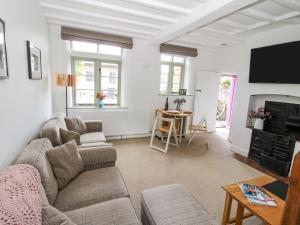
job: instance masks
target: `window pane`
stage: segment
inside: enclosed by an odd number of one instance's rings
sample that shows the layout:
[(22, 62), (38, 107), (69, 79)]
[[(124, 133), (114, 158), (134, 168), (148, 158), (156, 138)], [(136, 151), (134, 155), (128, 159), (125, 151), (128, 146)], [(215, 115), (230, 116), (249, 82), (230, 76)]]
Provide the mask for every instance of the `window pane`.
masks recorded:
[(168, 55), (161, 55), (161, 61), (167, 62), (171, 62), (172, 60), (172, 56)]
[(103, 90), (103, 92), (106, 96), (107, 97), (103, 100), (104, 104), (114, 104), (114, 105), (118, 104), (118, 92), (113, 90)]
[(161, 65), (161, 73), (164, 74), (169, 74), (169, 68), (170, 70), (169, 65), (163, 65), (165, 64)]
[(180, 84), (178, 83), (173, 83), (172, 88), (172, 92), (174, 93), (178, 93), (179, 91)]
[(97, 44), (95, 43), (84, 42), (76, 41), (72, 41), (72, 50), (75, 51), (86, 52), (93, 53), (97, 53)]
[(174, 75), (173, 78), (173, 83), (180, 83), (181, 79), (181, 76)]
[(119, 65), (115, 63), (101, 63), (101, 87), (100, 87), (103, 92), (107, 97), (104, 99), (104, 103), (107, 104), (118, 104), (118, 95), (119, 69)]
[(173, 68), (174, 72), (173, 70), (174, 75), (181, 75), (182, 69), (182, 67), (180, 66), (174, 66)]
[(182, 57), (174, 56), (173, 58), (173, 62), (178, 63), (184, 63), (184, 58)]
[(100, 43), (99, 48), (99, 53), (102, 54), (114, 55), (121, 56), (122, 50), (120, 47), (113, 46), (107, 45), (101, 45)]
[(118, 78), (116, 77), (101, 77), (101, 89), (104, 90), (114, 90), (114, 91), (118, 90)]
[(91, 61), (79, 60), (75, 60), (75, 72), (77, 81), (76, 90), (75, 89), (76, 95), (76, 104), (94, 104), (94, 77), (95, 63)]
[(118, 70), (119, 68), (118, 64), (114, 63), (101, 63), (101, 76), (112, 77), (118, 77)]
[(78, 90), (77, 88), (76, 93), (76, 104), (94, 104), (94, 90)]
[(160, 79), (161, 83), (168, 83), (168, 78), (169, 78), (168, 74), (161, 74), (161, 81)]
[(168, 83), (165, 83), (161, 82), (160, 85), (160, 93), (164, 93), (163, 94), (167, 93), (168, 85)]

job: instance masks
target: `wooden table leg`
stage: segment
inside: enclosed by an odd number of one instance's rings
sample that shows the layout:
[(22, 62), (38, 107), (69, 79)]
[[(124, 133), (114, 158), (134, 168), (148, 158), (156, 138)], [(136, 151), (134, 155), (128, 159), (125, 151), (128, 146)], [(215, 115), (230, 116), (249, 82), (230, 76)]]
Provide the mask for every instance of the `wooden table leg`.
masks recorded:
[(231, 210), (232, 204), (232, 198), (230, 194), (226, 193), (226, 196), (225, 201), (223, 214), (222, 225), (228, 225), (229, 223)]
[(238, 202), (238, 206), (236, 214), (236, 220), (235, 225), (242, 225), (244, 217), (244, 207), (239, 203)]

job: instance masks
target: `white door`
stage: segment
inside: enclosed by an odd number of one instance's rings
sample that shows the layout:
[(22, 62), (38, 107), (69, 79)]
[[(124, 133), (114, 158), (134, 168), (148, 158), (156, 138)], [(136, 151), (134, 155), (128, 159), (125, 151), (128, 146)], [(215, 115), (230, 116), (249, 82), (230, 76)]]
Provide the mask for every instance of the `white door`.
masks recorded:
[(194, 109), (194, 113), (193, 124), (197, 124), (203, 117), (206, 118), (208, 131), (211, 132), (215, 130), (215, 123), (217, 104), (219, 86), (220, 74), (215, 72), (204, 71), (200, 71), (197, 76), (196, 83), (195, 96)]

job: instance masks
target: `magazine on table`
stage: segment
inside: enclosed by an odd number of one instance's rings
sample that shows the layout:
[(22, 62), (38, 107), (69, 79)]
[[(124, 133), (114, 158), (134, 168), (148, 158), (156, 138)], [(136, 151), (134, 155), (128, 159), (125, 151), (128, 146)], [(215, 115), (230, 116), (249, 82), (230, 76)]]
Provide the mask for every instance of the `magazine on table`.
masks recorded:
[(245, 183), (243, 183), (239, 185), (244, 195), (248, 200), (251, 204), (261, 205), (268, 206), (276, 207), (277, 205), (274, 199), (269, 196), (261, 187)]

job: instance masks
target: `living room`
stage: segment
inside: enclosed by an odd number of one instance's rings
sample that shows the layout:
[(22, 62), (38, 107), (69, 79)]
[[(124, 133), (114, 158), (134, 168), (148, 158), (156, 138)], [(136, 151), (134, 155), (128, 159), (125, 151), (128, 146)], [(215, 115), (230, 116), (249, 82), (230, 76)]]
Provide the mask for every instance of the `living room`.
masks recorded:
[[(15, 176), (20, 185), (29, 185), (20, 178), (26, 168), (28, 181), (30, 175), (41, 179), (48, 203), (45, 208), (42, 197), (35, 205), (36, 213), (28, 224), (211, 224), (262, 224), (299, 225), (299, 154), (300, 84), (297, 78), (300, 34), (300, 3), (296, 0), (162, 0), (46, 0), (8, 1), (0, 0), (0, 48), (0, 94), (1, 103), (0, 186), (0, 224), (10, 224), (6, 218), (13, 213), (6, 197), (10, 180), (7, 176)], [(261, 179), (262, 175), (268, 182), (278, 180), (279, 195), (267, 191), (276, 201), (277, 207), (251, 205), (244, 196), (241, 202), (230, 194), (230, 185), (250, 180)], [(235, 84), (230, 86), (230, 101), (219, 105), (220, 78), (225, 75), (234, 78)], [(222, 107), (221, 114), (226, 115), (225, 128), (229, 130), (228, 138), (220, 137), (216, 131), (216, 116)], [(68, 150), (81, 153), (71, 155), (82, 162), (78, 168), (70, 158), (59, 154)], [(278, 58), (290, 66), (286, 74), (279, 74), (281, 63), (275, 63)], [(38, 150), (45, 151), (41, 156), (48, 166), (46, 172), (36, 156)], [(26, 219), (15, 214), (18, 220), (11, 224), (25, 224)], [(17, 167), (19, 164), (30, 164), (34, 167)], [(59, 174), (58, 163), (66, 169)], [(259, 187), (267, 181), (256, 180)], [(60, 221), (50, 220), (56, 216), (61, 217)], [(48, 169), (53, 171), (50, 179), (47, 174)], [(62, 179), (64, 183), (55, 181)], [(77, 200), (84, 197), (84, 201)]]

